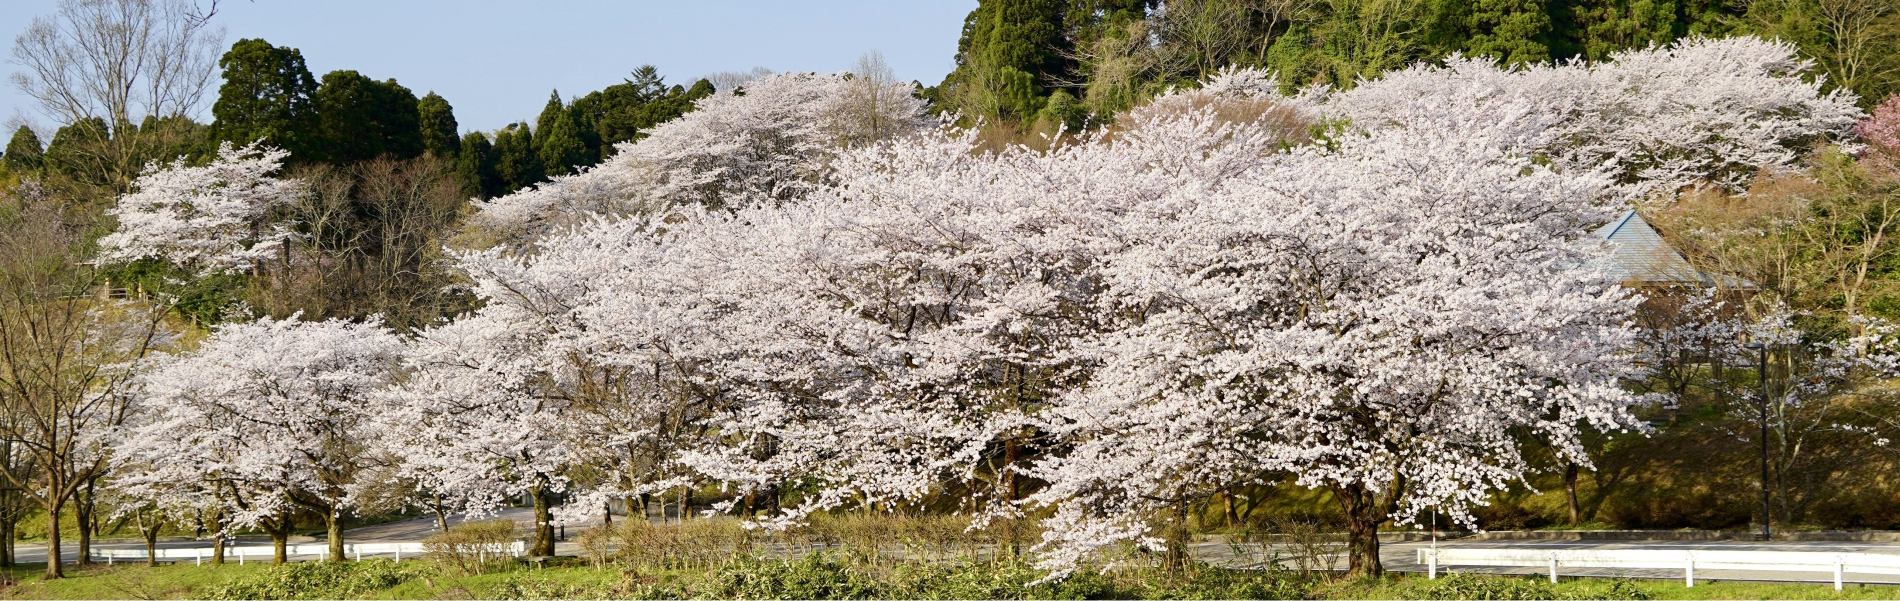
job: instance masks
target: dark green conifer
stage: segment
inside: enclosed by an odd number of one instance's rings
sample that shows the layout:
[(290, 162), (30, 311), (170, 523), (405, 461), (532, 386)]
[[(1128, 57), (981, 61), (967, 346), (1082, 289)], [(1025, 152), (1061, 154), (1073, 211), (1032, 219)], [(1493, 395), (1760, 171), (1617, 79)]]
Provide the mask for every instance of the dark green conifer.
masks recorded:
[(392, 79), (379, 82), (352, 71), (335, 71), (325, 75), (315, 95), (315, 101), (324, 138), (322, 157), (329, 162), (344, 163), (372, 159), (386, 154), (398, 159), (414, 158), (423, 152), (418, 101), (412, 92)]
[(431, 92), (418, 101), (418, 114), (421, 126), (421, 140), (424, 151), (446, 159), (454, 158), (459, 153), (460, 139), (457, 134), (458, 124), (454, 116), (452, 107), (443, 97)]
[(317, 113), (313, 101), (317, 86), (298, 49), (285, 47), (276, 47), (261, 39), (244, 39), (236, 43), (220, 60), (224, 80), (212, 110), (215, 119), (212, 128), (215, 139), (241, 145), (257, 140), (290, 151), (295, 160), (312, 160), (311, 150), (320, 144)]
[(510, 125), (496, 132), (494, 145), (492, 150), (499, 187), (497, 194), (506, 194), (543, 180), (540, 162), (534, 150), (534, 136), (525, 122)]
[(587, 147), (581, 135), (573, 113), (562, 101), (557, 91), (554, 91), (537, 121), (535, 132), (535, 150), (544, 176), (572, 174), (577, 166), (585, 164)]
[(496, 172), (496, 164), (492, 145), (486, 135), (480, 132), (471, 132), (460, 139), (459, 146), (460, 151), (455, 160), (456, 173), (462, 183), (464, 195), (473, 198), (489, 198), (502, 193), (502, 183)]
[(4, 162), (7, 169), (17, 174), (36, 172), (41, 168), (44, 152), (43, 145), (33, 130), (25, 126), (20, 126), (14, 133), (5, 149), (4, 155), (0, 155), (0, 162)]

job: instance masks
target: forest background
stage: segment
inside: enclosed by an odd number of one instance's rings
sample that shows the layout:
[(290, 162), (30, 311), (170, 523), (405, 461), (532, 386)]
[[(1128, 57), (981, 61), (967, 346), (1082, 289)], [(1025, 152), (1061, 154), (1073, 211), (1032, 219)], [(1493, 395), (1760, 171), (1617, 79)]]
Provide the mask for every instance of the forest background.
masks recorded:
[[(148, 8), (173, 45), (152, 52), (216, 58), (211, 81), (171, 80), (161, 94), (89, 96), (53, 86), (30, 90), (58, 127), (48, 141), (20, 126), (0, 156), (0, 310), (43, 320), (47, 299), (162, 294), (176, 299), (162, 318), (203, 331), (237, 315), (362, 319), (377, 315), (402, 332), (470, 311), (476, 302), (443, 254), (468, 240), (469, 199), (497, 197), (593, 166), (718, 90), (739, 89), (762, 73), (731, 73), (671, 85), (652, 67), (631, 67), (625, 82), (572, 98), (553, 93), (535, 121), (460, 136), (450, 100), (344, 70), (316, 76), (297, 49), (246, 38), (227, 46), (203, 27), (212, 16), (158, 1), (107, 3)], [(1605, 60), (1614, 52), (1698, 36), (1755, 35), (1792, 42), (1816, 67), (1825, 89), (1849, 89), (1870, 112), (1900, 89), (1900, 2), (1892, 0), (1619, 1), (1443, 0), (983, 0), (965, 21), (954, 73), (914, 93), (999, 144), (1046, 145), (1112, 124), (1115, 116), (1171, 88), (1191, 87), (1226, 68), (1260, 67), (1276, 71), (1288, 93), (1313, 84), (1340, 88), (1419, 61), (1436, 62), (1457, 54), (1491, 57), (1510, 65)], [(1785, 302), (1821, 331), (1840, 330), (1857, 314), (1900, 319), (1900, 178), (1893, 164), (1863, 156), (1823, 152), (1810, 157), (1802, 173), (1762, 178), (1747, 195), (1693, 194), (1650, 216), (1700, 266), (1760, 285), (1752, 303)], [(1526, 488), (1501, 496), (1479, 516), (1488, 529), (1590, 524), (1621, 528), (1733, 528), (1750, 523), (1755, 484), (1749, 396), (1688, 374), (1665, 382), (1681, 401), (1649, 410), (1653, 435), (1595, 435), (1596, 471), (1553, 462)], [(266, 279), (247, 274), (203, 275), (154, 260), (94, 268), (97, 240), (115, 227), (107, 210), (153, 162), (207, 163), (221, 142), (258, 142), (286, 149), (287, 174), (312, 182), (312, 193), (290, 209), (307, 239), (297, 273)], [(1785, 407), (1770, 438), (1776, 521), (1795, 528), (1900, 528), (1900, 494), (1892, 445), (1870, 432), (1900, 416), (1849, 405)], [(1201, 528), (1240, 528), (1276, 520), (1334, 521), (1336, 512), (1325, 497), (1290, 486), (1239, 487), (1194, 508)], [(17, 37), (13, 56), (23, 71), (58, 67), (57, 39), (36, 26)], [(111, 499), (93, 498), (84, 467), (70, 473), (82, 537), (108, 525)], [(17, 524), (39, 511), (23, 488), (0, 490), (0, 536), (15, 538)], [(889, 77), (875, 56), (866, 56), (855, 77)], [(16, 354), (37, 343), (7, 336), (0, 344)]]

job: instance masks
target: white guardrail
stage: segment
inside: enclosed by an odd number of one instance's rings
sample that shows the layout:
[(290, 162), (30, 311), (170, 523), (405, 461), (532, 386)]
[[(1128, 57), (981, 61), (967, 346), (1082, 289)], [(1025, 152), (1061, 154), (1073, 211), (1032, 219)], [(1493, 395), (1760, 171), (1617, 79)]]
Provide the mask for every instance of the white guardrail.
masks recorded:
[(1808, 572), (1832, 572), (1835, 589), (1841, 590), (1845, 573), (1895, 575), (1900, 573), (1900, 555), (1861, 553), (1800, 552), (1790, 551), (1576, 549), (1452, 548), (1418, 549), (1418, 561), (1428, 566), (1428, 577), (1435, 579), (1439, 566), (1548, 567), (1550, 582), (1556, 583), (1560, 567), (1583, 568), (1682, 569), (1686, 586), (1694, 587), (1696, 569), (1713, 570)]
[[(427, 553), (424, 543), (345, 543), (344, 554), (360, 561), (364, 556), (393, 555), (394, 561), (401, 561), (404, 553), (414, 557)], [(161, 548), (156, 550), (156, 559), (193, 560), (199, 565), (213, 556), (213, 549), (201, 548)], [(228, 546), (223, 550), (227, 559), (235, 557), (242, 566), (248, 558), (254, 557), (266, 560), (273, 558), (275, 551), (273, 546)], [(94, 549), (91, 555), (105, 559), (110, 566), (118, 559), (143, 560), (149, 556), (144, 548), (134, 549)], [(327, 543), (286, 544), (286, 556), (316, 555), (321, 559), (327, 558), (330, 549)], [(526, 551), (525, 542), (517, 541), (509, 544), (495, 544), (475, 551), (519, 557)]]

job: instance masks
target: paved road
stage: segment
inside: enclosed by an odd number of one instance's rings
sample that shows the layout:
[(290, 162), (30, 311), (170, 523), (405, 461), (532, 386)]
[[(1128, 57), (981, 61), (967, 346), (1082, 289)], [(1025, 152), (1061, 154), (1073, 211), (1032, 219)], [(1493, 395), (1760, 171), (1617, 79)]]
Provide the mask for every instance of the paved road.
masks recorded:
[[(1561, 540), (1503, 540), (1473, 541), (1455, 540), (1436, 543), (1445, 548), (1577, 549), (1716, 550), (1755, 550), (1875, 553), (1900, 555), (1900, 542), (1777, 541), (1771, 542), (1723, 541)], [(1290, 546), (1231, 545), (1216, 541), (1195, 544), (1193, 554), (1213, 564), (1256, 568), (1276, 552), (1283, 558), (1298, 553)], [(415, 542), (437, 531), (432, 516), (348, 530), (345, 539), (352, 542)], [(1811, 572), (1749, 572), (1697, 569), (1698, 582), (1726, 580), (1765, 580), (1799, 582), (1831, 582), (1832, 574)], [(1430, 542), (1382, 543), (1381, 556), (1388, 571), (1424, 573), (1425, 565), (1416, 562), (1418, 549), (1431, 547)], [(1681, 581), (1683, 574), (1681, 569), (1561, 568), (1563, 576), (1622, 577)], [(1496, 574), (1544, 575), (1547, 568), (1453, 567), (1447, 571)], [(1900, 585), (1900, 575), (1848, 574), (1845, 581), (1852, 583)], [(480, 519), (506, 518), (519, 522), (524, 529), (532, 525), (532, 510), (513, 509)], [(42, 546), (20, 545), (17, 559), (24, 563), (44, 562), (44, 550)], [(161, 548), (208, 548), (210, 543), (202, 541), (160, 542)], [(557, 544), (558, 555), (582, 555), (577, 544), (565, 542)], [(101, 548), (142, 549), (143, 544), (99, 544)], [(74, 544), (63, 546), (66, 561), (75, 561)], [(570, 536), (594, 524), (570, 526)], [(296, 556), (293, 561), (316, 560), (317, 556)], [(243, 545), (269, 545), (265, 542), (246, 540)], [(1343, 557), (1334, 565), (1343, 569)]]

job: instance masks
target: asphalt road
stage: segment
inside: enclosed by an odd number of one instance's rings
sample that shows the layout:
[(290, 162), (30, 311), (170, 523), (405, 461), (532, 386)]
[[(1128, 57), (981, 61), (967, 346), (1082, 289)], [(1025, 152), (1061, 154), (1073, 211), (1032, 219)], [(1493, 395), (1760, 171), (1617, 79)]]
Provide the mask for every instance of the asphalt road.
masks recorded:
[[(1451, 540), (1436, 543), (1446, 548), (1712, 550), (1765, 550), (1784, 551), (1876, 553), (1900, 555), (1900, 542), (1775, 541), (1771, 542), (1726, 541), (1562, 540), (1493, 540), (1473, 541)], [(1291, 546), (1232, 545), (1220, 542), (1205, 542), (1194, 545), (1194, 555), (1211, 563), (1239, 567), (1258, 567), (1276, 553), (1283, 558), (1298, 553)], [(436, 531), (434, 519), (427, 517), (348, 530), (345, 539), (351, 542), (416, 542)], [(1732, 580), (1832, 583), (1831, 573), (1736, 571), (1697, 569), (1697, 582)], [(1385, 567), (1390, 571), (1423, 573), (1427, 567), (1417, 562), (1417, 550), (1431, 546), (1429, 542), (1382, 543), (1381, 554)], [(1562, 576), (1617, 577), (1681, 581), (1683, 574), (1681, 569), (1560, 568)], [(1545, 567), (1517, 568), (1441, 566), (1441, 571), (1496, 574), (1547, 575)], [(1900, 576), (1847, 573), (1845, 581), (1851, 583), (1900, 585)], [(45, 552), (41, 545), (22, 545), (17, 548), (17, 560), (23, 563), (44, 562)], [(532, 511), (517, 508), (483, 519), (508, 518), (527, 526), (532, 524)], [(209, 548), (210, 543), (202, 541), (160, 542), (159, 547), (172, 549)], [(558, 555), (580, 555), (583, 551), (572, 542), (557, 543)], [(116, 543), (97, 546), (101, 548), (143, 549), (139, 543)], [(65, 545), (62, 554), (67, 562), (76, 561), (75, 545)], [(293, 561), (319, 560), (316, 555), (292, 556)], [(591, 525), (569, 526), (570, 536)], [(1335, 567), (1344, 569), (1343, 558), (1336, 557)], [(242, 545), (269, 545), (247, 540)]]

